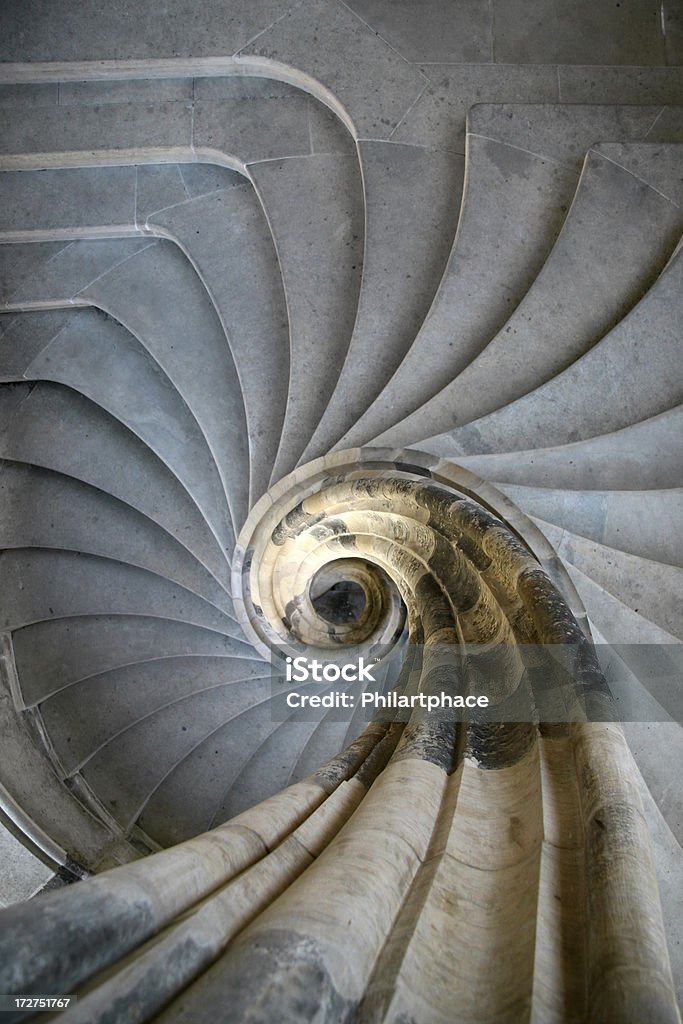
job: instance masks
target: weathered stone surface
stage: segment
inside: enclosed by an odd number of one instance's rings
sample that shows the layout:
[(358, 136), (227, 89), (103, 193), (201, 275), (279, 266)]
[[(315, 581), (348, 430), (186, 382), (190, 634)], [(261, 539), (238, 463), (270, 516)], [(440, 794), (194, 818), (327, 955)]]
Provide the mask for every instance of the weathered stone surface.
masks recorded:
[[(137, 862), (30, 902), (0, 922), (11, 956), (0, 956), (0, 990), (79, 990), (71, 1020), (290, 1019), (425, 1020), (678, 1021), (665, 937), (679, 969), (677, 903), (680, 821), (672, 679), (646, 690), (647, 645), (655, 645), (663, 667), (680, 631), (680, 281), (680, 68), (660, 66), (679, 50), (676, 11), (576, 5), (572, 13), (469, 0), (459, 5), (317, 0), (240, 10), (213, 0), (188, 21), (186, 4), (114, 9), (115, 33), (63, 0), (33, 19), (10, 1), (0, 19), (19, 31), (0, 45), (16, 59), (81, 59), (75, 64), (0, 67), (2, 295), (6, 312), (0, 323), (0, 563), (5, 569), (0, 611), (0, 807), (61, 877)], [(336, 664), (364, 644), (375, 678), (351, 686), (357, 705), (303, 715), (286, 706), (269, 661), (320, 648)], [(460, 699), (485, 687), (494, 713), (445, 717), (419, 701), (442, 693)], [(407, 702), (403, 714), (362, 704), (372, 691)], [(615, 718), (615, 702), (635, 719), (626, 725), (637, 769)], [(330, 696), (338, 685), (329, 679), (304, 686), (305, 695)]]

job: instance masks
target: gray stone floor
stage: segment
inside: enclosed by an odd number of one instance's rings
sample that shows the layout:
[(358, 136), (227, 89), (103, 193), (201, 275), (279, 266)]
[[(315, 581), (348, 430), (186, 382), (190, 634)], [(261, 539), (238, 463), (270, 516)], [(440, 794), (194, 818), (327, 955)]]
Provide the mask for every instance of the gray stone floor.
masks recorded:
[[(676, 65), (683, 55), (683, 4), (678, 0), (551, 0), (459, 0), (447, 4), (442, 0), (352, 0), (348, 4), (338, 0), (254, 0), (238, 3), (227, 0), (203, 0), (199, 8), (194, 0), (114, 0), (110, 3), (83, 3), (79, 0), (5, 0), (0, 18), (0, 55), (3, 60), (69, 60), (224, 55), (250, 49), (257, 37), (283, 38), (288, 26), (303, 23), (315, 31), (328, 25), (334, 11), (341, 26), (356, 23), (377, 39), (377, 48), (412, 63), (475, 62), (505, 64), (608, 64)], [(336, 45), (345, 51), (351, 41), (348, 35), (337, 39)]]
[[(238, 4), (225, 0), (206, 0), (199, 17), (191, 0), (82, 5), (78, 0), (7, 0), (0, 9), (0, 61), (83, 61), (105, 59), (203, 58), (234, 54), (263, 56), (290, 64), (319, 78), (344, 102), (356, 120), (362, 138), (387, 138), (464, 153), (464, 114), (476, 102), (677, 103), (683, 96), (683, 0), (665, 0), (661, 5), (643, 0), (540, 0), (534, 4), (496, 0), (423, 1), (357, 0), (348, 5), (341, 0), (261, 0)], [(136, 83), (134, 98), (129, 84), (102, 84), (101, 101), (145, 98), (146, 83)], [(166, 84), (167, 100), (192, 99), (191, 84), (187, 79)], [(59, 88), (59, 104), (79, 102), (80, 85), (69, 82)], [(57, 88), (42, 85), (33, 97), (38, 106)], [(6, 102), (16, 93), (11, 87), (4, 92)]]

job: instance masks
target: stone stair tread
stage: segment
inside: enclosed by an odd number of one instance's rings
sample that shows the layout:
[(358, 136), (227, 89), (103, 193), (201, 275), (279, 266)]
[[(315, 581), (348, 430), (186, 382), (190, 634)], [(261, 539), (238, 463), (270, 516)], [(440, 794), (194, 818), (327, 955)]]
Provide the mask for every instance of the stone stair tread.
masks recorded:
[[(651, 795), (678, 845), (683, 844), (683, 799), (671, 776), (670, 764), (679, 764), (683, 751), (683, 729), (679, 721), (638, 719), (633, 721), (627, 718), (621, 725), (635, 761)], [(629, 662), (620, 658), (621, 651), (612, 654), (612, 658), (621, 663), (619, 670), (623, 685), (639, 688), (647, 695), (635, 672), (624, 678), (624, 666), (628, 674)], [(605, 668), (608, 684), (610, 668), (609, 662)], [(667, 750), (666, 761), (662, 761), (662, 750)], [(596, 638), (601, 639), (599, 632)]]
[(151, 215), (183, 203), (234, 188), (245, 187), (246, 181), (242, 173), (220, 164), (203, 162), (179, 164), (144, 164), (136, 166), (135, 223), (139, 226), (145, 223)]
[[(3, 510), (0, 519), (0, 549), (23, 549), (39, 558), (52, 549), (62, 552), (81, 553), (110, 561), (128, 569), (137, 578), (137, 570), (152, 574), (202, 598), (231, 620), (223, 625), (230, 630), (237, 629), (229, 595), (187, 549), (160, 527), (120, 500), (73, 478), (31, 465), (4, 461), (0, 465), (0, 489), (3, 499)], [(98, 563), (104, 572), (104, 563)]]
[(7, 171), (0, 171), (0, 236), (5, 240), (33, 235), (51, 236), (68, 238), (80, 234), (101, 233), (105, 229), (126, 232), (135, 224), (136, 166), (109, 167)]
[[(141, 811), (179, 764), (184, 764), (194, 750), (244, 712), (254, 707), (254, 702), (270, 692), (270, 678), (258, 680), (251, 679), (244, 683), (230, 683), (180, 698), (152, 712), (116, 736), (95, 752), (78, 770), (81, 775), (120, 824), (127, 830), (138, 818)], [(190, 787), (186, 792), (186, 803), (206, 810), (202, 792)], [(150, 759), (147, 752), (153, 742), (156, 756)], [(148, 825), (142, 824), (143, 830), (148, 831)]]
[(109, 270), (147, 248), (159, 244), (157, 240), (142, 237), (52, 242), (37, 241), (25, 243), (0, 245), (2, 281), (1, 305), (18, 311), (40, 304), (46, 307), (55, 307), (69, 305), (85, 287)]
[(0, 164), (3, 168), (62, 167), (78, 158), (92, 161), (92, 154), (106, 153), (115, 154), (129, 163), (133, 156), (163, 149), (172, 161), (192, 160), (192, 129), (193, 109), (190, 101), (151, 101), (144, 104), (119, 103), (46, 107), (38, 107), (29, 119), (21, 117), (6, 119), (0, 146)]
[[(520, 452), (458, 457), (459, 464), (485, 478), (512, 485), (539, 487), (555, 487), (568, 490), (597, 490), (604, 489), (627, 490), (666, 489), (677, 486), (680, 480), (680, 459), (677, 450), (669, 444), (670, 438), (683, 435), (683, 405), (678, 405), (660, 414), (611, 433), (551, 448), (541, 448)], [(421, 442), (421, 447), (448, 459), (450, 452), (447, 434), (428, 442)]]
[(683, 108), (677, 105), (666, 105), (661, 109), (661, 113), (656, 123), (648, 134), (648, 137), (654, 142), (665, 142), (670, 140), (673, 135), (680, 134), (683, 129)]
[(323, 0), (310, 0), (305, 4), (292, 7), (239, 52), (244, 56), (252, 54), (263, 57), (282, 60), (311, 76), (329, 90), (348, 113), (361, 137), (383, 139), (388, 136), (424, 88), (425, 80), (418, 68), (410, 64), (361, 19), (355, 16), (345, 4), (331, 6)]
[[(545, 447), (613, 432), (668, 410), (682, 400), (679, 322), (683, 253), (679, 249), (646, 295), (622, 321), (593, 348), (555, 378), (507, 406), (462, 427), (450, 431), (453, 455), (525, 450), (537, 446)], [(640, 350), (643, 340), (655, 333), (659, 344), (647, 353), (648, 378), (643, 381)], [(606, 393), (597, 388), (596, 381), (613, 382)], [(393, 438), (393, 432), (388, 431), (385, 440)]]
[[(332, 716), (326, 716), (311, 733), (293, 765), (288, 781), (289, 784), (299, 781), (316, 771), (319, 766), (324, 763), (331, 750), (343, 750), (348, 744), (349, 720), (335, 721)], [(353, 733), (359, 733), (366, 723), (362, 723), (358, 730), (354, 729), (349, 743), (357, 737)]]
[[(293, 468), (321, 416), (338, 377), (352, 333), (363, 259), (363, 194), (357, 159), (333, 154), (317, 154), (305, 158), (253, 163), (249, 170), (269, 222), (279, 259), (288, 310), (290, 337), (290, 373), (286, 415), (272, 479), (277, 479)], [(312, 390), (310, 380), (317, 382)]]
[(250, 645), (204, 628), (150, 617), (117, 615), (113, 616), (86, 616), (65, 620), (45, 621), (14, 631), (12, 639), (23, 699), (27, 706), (38, 704), (51, 694), (71, 684), (112, 669), (165, 657), (190, 653), (218, 657), (239, 657), (248, 660), (260, 660)]
[[(155, 524), (205, 566), (223, 590), (229, 591), (229, 567), (224, 554), (200, 511), (180, 483), (147, 446), (115, 419), (77, 392), (49, 383), (7, 385), (0, 389), (0, 456), (14, 463), (24, 463), (30, 486), (47, 486), (40, 474), (44, 470), (61, 474), (68, 482), (63, 485), (72, 489), (78, 480), (101, 493), (94, 500), (109, 503), (114, 537), (109, 537), (109, 547), (100, 553), (135, 559), (146, 568), (151, 566), (142, 548), (154, 551), (157, 565), (164, 566), (164, 539), (158, 536), (152, 541)], [(120, 536), (127, 538), (127, 552), (122, 551), (117, 540), (118, 524), (122, 517), (131, 527), (122, 525)], [(116, 474), (111, 473), (110, 466), (126, 467)], [(100, 528), (102, 537), (107, 536), (104, 522)], [(140, 538), (136, 554), (135, 536)]]
[(219, 825), (273, 794), (277, 788), (275, 780), (288, 777), (300, 754), (316, 728), (316, 723), (309, 721), (286, 721), (274, 723), (275, 727), (260, 742), (251, 747), (249, 759), (241, 767), (239, 773), (233, 776), (213, 820), (213, 824)]
[[(647, 291), (666, 264), (678, 242), (683, 224), (683, 211), (649, 184), (647, 178), (637, 178), (614, 162), (591, 150), (588, 154), (572, 205), (550, 254), (535, 281), (505, 325), (478, 356), (423, 411), (433, 423), (455, 421), (461, 425), (493, 412), (545, 383), (573, 363), (615, 326)], [(648, 147), (650, 159), (642, 169), (645, 175), (650, 162), (657, 170), (657, 181), (663, 178), (659, 147)], [(674, 146), (677, 167), (683, 157), (683, 146)], [(672, 166), (671, 185), (675, 176)]]
[[(289, 340), (287, 311), (277, 257), (268, 225), (254, 190), (246, 186), (222, 191), (173, 206), (149, 217), (146, 227), (170, 233), (188, 255), (207, 289), (223, 325), (232, 351), (244, 401), (249, 443), (251, 503), (258, 499), (267, 488), (281, 434), (287, 399), (287, 383), (289, 375)], [(257, 299), (251, 292), (254, 280), (260, 282)]]
[(637, 179), (644, 182), (680, 207), (683, 203), (683, 179), (681, 173), (681, 164), (682, 152), (681, 145), (648, 142), (636, 145), (622, 142), (606, 142), (593, 146), (594, 151), (630, 173)]
[[(316, 118), (314, 108), (319, 104), (302, 90), (279, 82), (270, 95), (244, 96), (235, 91), (236, 78), (231, 76), (195, 80), (195, 99), (182, 93), (192, 86), (192, 78), (175, 80), (182, 86), (172, 98), (168, 93), (169, 80), (143, 80), (113, 83), (90, 81), (60, 83), (61, 101), (52, 105), (45, 103), (32, 108), (30, 118), (19, 116), (8, 118), (0, 145), (0, 166), (7, 169), (54, 168), (93, 162), (93, 155), (108, 154), (111, 163), (143, 161), (161, 157), (170, 162), (188, 162), (200, 159), (229, 164), (231, 158), (242, 163), (310, 153), (309, 121)], [(103, 101), (101, 86), (110, 89), (118, 85), (119, 96)], [(68, 89), (79, 88), (78, 102), (69, 102)], [(144, 97), (129, 94), (146, 86)]]
[[(168, 236), (181, 247), (207, 288), (230, 343), (249, 417), (250, 463), (257, 475), (251, 486), (256, 498), (265, 491), (279, 441), (286, 399), (288, 368), (287, 316), (278, 263), (267, 221), (252, 188), (244, 177), (217, 165), (188, 164), (0, 172), (1, 236), (11, 240), (27, 236), (48, 237), (61, 233), (65, 239), (82, 236), (144, 232)], [(149, 244), (112, 242), (109, 246), (72, 247), (42, 268), (58, 302), (64, 294), (82, 292), (85, 281), (105, 274), (107, 258), (116, 263)], [(5, 252), (10, 263), (7, 290), (19, 303), (40, 291), (32, 273), (14, 262), (15, 249)], [(260, 281), (260, 298), (257, 303), (249, 299), (252, 280)], [(262, 402), (263, 391), (271, 397), (268, 405)]]
[[(681, 804), (680, 793), (674, 789), (669, 768), (672, 763), (679, 764), (683, 755), (683, 731), (678, 723), (655, 722), (653, 723), (624, 723), (624, 730), (635, 760), (649, 794), (679, 847), (683, 846), (683, 808)], [(663, 765), (661, 752), (667, 750), (666, 760)]]
[(117, 861), (117, 851), (111, 849), (112, 837), (111, 831), (103, 821), (85, 811), (57, 776), (54, 765), (48, 758), (39, 755), (27, 740), (28, 734), (22, 715), (17, 728), (17, 713), (6, 682), (3, 680), (3, 699), (0, 703), (0, 722), (3, 733), (3, 757), (0, 761), (0, 780), (4, 789), (3, 807), (7, 807), (9, 816), (24, 833), (23, 821), (32, 822), (63, 851), (53, 860), (63, 864), (65, 855), (76, 863), (96, 865), (102, 869), (135, 858), (136, 854), (130, 849)]
[[(158, 836), (164, 844), (181, 841), (209, 827), (212, 822), (223, 820), (222, 803), (224, 795), (249, 759), (251, 754), (282, 724), (272, 719), (270, 693), (272, 683), (268, 680), (260, 694), (260, 701), (251, 703), (233, 718), (215, 727), (175, 765), (148, 800), (139, 817), (139, 825), (146, 833)], [(275, 776), (261, 780), (264, 792), (269, 796), (280, 788)], [(170, 806), (177, 807), (177, 812), (169, 818), (168, 810)]]
[(567, 562), (567, 570), (584, 604), (593, 624), (597, 624), (601, 634), (607, 643), (650, 644), (678, 644), (682, 641), (634, 610), (584, 572), (572, 564)]
[[(629, 313), (664, 269), (679, 240), (683, 217), (679, 207), (630, 173), (590, 151), (575, 196), (560, 234), (543, 268), (509, 320), (483, 351), (431, 401), (385, 435), (404, 440), (410, 431), (422, 432), (426, 423), (446, 427), (455, 421), (460, 425), (477, 420), (535, 390), (580, 358)], [(650, 147), (652, 161), (657, 162), (657, 147)]]
[[(645, 723), (672, 724), (681, 735), (680, 679), (683, 662), (683, 649), (680, 643), (668, 645), (617, 644), (607, 645), (598, 627), (593, 624), (593, 631), (597, 646), (596, 651), (608, 685), (616, 704), (618, 718), (626, 725), (636, 726)], [(683, 801), (679, 801), (679, 819), (683, 809)]]
[[(246, 164), (256, 161), (310, 154), (310, 135), (309, 122), (319, 104), (302, 90), (282, 83), (268, 83), (272, 87), (267, 94), (245, 96), (237, 91), (245, 85), (235, 77), (196, 79), (193, 127), (193, 150), (206, 158), (214, 153), (233, 155)], [(248, 86), (263, 80), (246, 78)]]
[(13, 352), (13, 372), (10, 378), (58, 383), (77, 391), (112, 415), (140, 438), (168, 467), (183, 484), (210, 524), (218, 540), (229, 551), (235, 538), (226, 504), (224, 486), (203, 432), (185, 401), (156, 360), (124, 326), (94, 310), (84, 309), (75, 312), (66, 326), (36, 355), (29, 350), (20, 375), (20, 347)]
[[(262, 662), (235, 658), (186, 655), (161, 657), (155, 660), (102, 673), (62, 689), (41, 703), (40, 714), (50, 733), (65, 771), (69, 773), (112, 738), (166, 705), (213, 687), (269, 678), (269, 667)], [(92, 715), (92, 707), (98, 707), (98, 715)]]
[(359, 141), (358, 147), (366, 195), (365, 212), (366, 221), (362, 279), (355, 324), (342, 372), (330, 401), (301, 461), (324, 454), (352, 427), (402, 361), (428, 311), (444, 269), (456, 227), (462, 192), (464, 161), (456, 155), (404, 144)]
[(58, 104), (59, 96), (59, 86), (58, 82), (42, 83), (11, 83), (3, 82), (0, 86), (0, 106), (4, 109), (9, 108), (27, 115), (31, 113), (36, 106), (47, 106), (52, 107)]
[[(559, 104), (476, 104), (468, 111), (468, 133), (496, 139), (505, 144), (534, 153), (543, 154), (546, 158), (580, 167), (588, 148), (599, 142), (650, 141), (652, 128), (662, 118), (662, 106), (651, 104), (640, 105), (616, 103)], [(659, 137), (653, 141), (679, 142), (683, 140), (673, 135), (663, 139)], [(671, 107), (675, 111), (683, 108)]]
[(496, 486), (529, 515), (553, 524), (606, 546), (630, 553), (650, 560), (683, 567), (683, 543), (681, 538), (683, 523), (683, 489), (679, 488), (643, 491), (601, 490), (579, 491), (509, 485), (496, 482)]
[[(83, 298), (103, 309), (120, 322), (136, 337), (162, 369), (192, 413), (206, 440), (222, 480), (236, 533), (247, 515), (249, 465), (245, 415), (239, 379), (221, 324), (195, 271), (176, 247), (167, 243), (159, 243), (102, 276), (81, 293)], [(208, 378), (214, 383), (210, 389), (204, 386)]]
[(249, 187), (243, 174), (216, 164), (134, 164), (99, 167), (82, 166), (36, 170), (0, 171), (0, 238), (6, 241), (61, 239), (70, 240), (81, 237), (123, 237), (138, 232), (153, 213), (234, 187)]
[[(373, 405), (346, 439), (350, 443), (367, 442), (435, 396), (469, 364), (504, 325), (535, 280), (551, 250), (571, 204), (587, 150), (600, 139), (643, 140), (661, 108), (595, 105), (477, 105), (469, 111), (466, 185), (457, 233), (445, 272), (428, 315), (402, 365)], [(683, 141), (683, 134), (672, 133), (671, 141)], [(540, 133), (532, 142), (527, 136), (531, 130)]]
[(0, 567), (7, 588), (0, 597), (0, 628), (12, 631), (41, 621), (64, 619), (86, 615), (149, 615), (163, 619), (193, 624), (239, 639), (244, 638), (241, 629), (233, 618), (225, 615), (202, 598), (154, 573), (120, 562), (74, 551), (17, 548), (0, 553)]
[(680, 611), (680, 594), (683, 571), (677, 567), (650, 560), (603, 545), (531, 517), (550, 540), (563, 562), (575, 567), (629, 608), (675, 637), (683, 640), (683, 624)]

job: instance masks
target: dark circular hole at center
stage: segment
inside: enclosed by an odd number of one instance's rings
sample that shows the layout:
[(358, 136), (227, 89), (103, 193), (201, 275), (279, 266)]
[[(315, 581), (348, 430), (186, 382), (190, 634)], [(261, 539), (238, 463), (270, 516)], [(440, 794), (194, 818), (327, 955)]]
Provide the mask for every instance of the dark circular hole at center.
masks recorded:
[(359, 620), (365, 608), (366, 600), (364, 589), (357, 582), (350, 580), (342, 580), (335, 583), (318, 595), (312, 598), (312, 604), (318, 614), (328, 622), (339, 625)]

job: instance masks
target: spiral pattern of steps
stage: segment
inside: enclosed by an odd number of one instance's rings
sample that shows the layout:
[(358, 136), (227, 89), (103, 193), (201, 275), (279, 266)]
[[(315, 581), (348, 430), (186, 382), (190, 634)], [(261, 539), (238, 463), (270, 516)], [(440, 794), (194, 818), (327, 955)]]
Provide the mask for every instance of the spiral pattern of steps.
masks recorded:
[[(386, 131), (411, 89), (405, 69), (381, 66), (373, 75), (396, 73), (394, 92), (375, 101), (296, 54), (262, 48), (238, 58), (155, 64), (8, 66), (0, 96), (13, 114), (0, 144), (0, 736), (0, 806), (9, 827), (63, 877), (97, 876), (0, 915), (0, 991), (78, 993), (65, 1021), (216, 1019), (228, 1000), (235, 1020), (475, 1021), (680, 1021), (683, 806), (676, 780), (683, 739), (675, 712), (616, 726), (593, 643), (620, 647), (630, 687), (642, 691), (636, 644), (675, 653), (683, 638), (680, 443), (683, 420), (683, 108), (667, 104), (478, 103), (467, 111), (466, 152)], [(335, 649), (370, 640), (381, 653), (384, 691), (426, 692), (443, 678), (440, 645), (480, 644), (512, 710), (504, 725), (445, 725), (427, 715), (389, 724), (360, 714), (290, 718), (275, 711), (271, 650)], [(528, 724), (515, 701), (538, 698), (517, 646), (571, 644), (581, 651), (582, 694), (597, 722)], [(365, 609), (345, 623), (322, 616), (319, 597), (352, 580)]]

